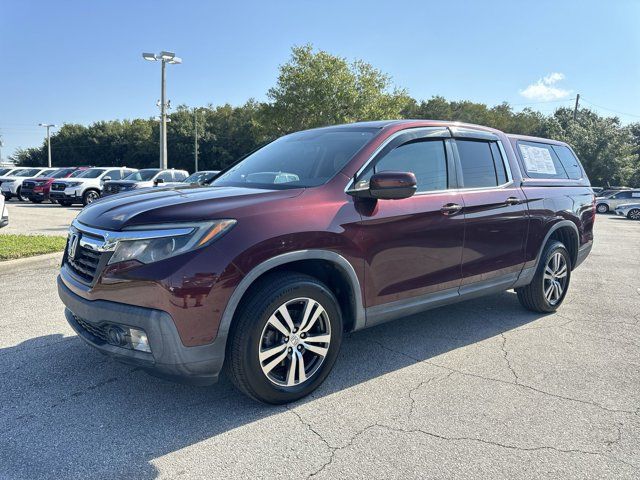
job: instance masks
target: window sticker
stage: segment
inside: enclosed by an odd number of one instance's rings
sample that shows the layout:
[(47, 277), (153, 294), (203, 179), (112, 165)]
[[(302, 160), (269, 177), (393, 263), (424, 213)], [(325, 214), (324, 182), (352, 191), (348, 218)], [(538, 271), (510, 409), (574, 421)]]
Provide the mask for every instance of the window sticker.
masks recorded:
[(632, 192), (632, 197), (635, 198), (640, 198), (640, 192)]
[(550, 153), (547, 149), (523, 144), (520, 144), (519, 147), (525, 164), (526, 170), (530, 173), (534, 173), (556, 175), (557, 173), (553, 160)]

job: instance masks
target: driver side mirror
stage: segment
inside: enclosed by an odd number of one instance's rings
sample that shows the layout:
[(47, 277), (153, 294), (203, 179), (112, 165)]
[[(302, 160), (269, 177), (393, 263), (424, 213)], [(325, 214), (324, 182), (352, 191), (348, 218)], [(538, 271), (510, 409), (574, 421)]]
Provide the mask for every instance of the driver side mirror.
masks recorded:
[(109, 176), (104, 176), (106, 177), (103, 177), (102, 181), (105, 182), (112, 180), (113, 179)]
[(160, 178), (158, 178), (154, 180), (154, 183), (156, 186), (160, 184), (164, 183), (164, 179)]
[(413, 196), (417, 189), (417, 184), (415, 175), (411, 172), (387, 171), (377, 173), (373, 174), (369, 181), (368, 187), (348, 191), (347, 193), (357, 197), (366, 198), (371, 198), (385, 200), (403, 199)]

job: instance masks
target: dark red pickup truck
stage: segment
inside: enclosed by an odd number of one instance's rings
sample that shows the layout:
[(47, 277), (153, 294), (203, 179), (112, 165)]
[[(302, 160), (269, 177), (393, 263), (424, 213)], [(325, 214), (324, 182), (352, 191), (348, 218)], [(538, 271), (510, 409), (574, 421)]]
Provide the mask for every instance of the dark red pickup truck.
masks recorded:
[(208, 187), (169, 187), (110, 196), (87, 206), (72, 224), (58, 282), (68, 321), (81, 338), (102, 352), (160, 375), (204, 384), (215, 382), (224, 364), (232, 381), (245, 393), (264, 402), (281, 403), (301, 398), (317, 388), (329, 373), (337, 357), (343, 334), (443, 305), (513, 288), (524, 307), (541, 313), (557, 310), (567, 293), (572, 272), (591, 252), (595, 199), (585, 172), (569, 145), (551, 140), (510, 135), (480, 126), (446, 122), (401, 120), (359, 123), (297, 132), (272, 142), (221, 173)]

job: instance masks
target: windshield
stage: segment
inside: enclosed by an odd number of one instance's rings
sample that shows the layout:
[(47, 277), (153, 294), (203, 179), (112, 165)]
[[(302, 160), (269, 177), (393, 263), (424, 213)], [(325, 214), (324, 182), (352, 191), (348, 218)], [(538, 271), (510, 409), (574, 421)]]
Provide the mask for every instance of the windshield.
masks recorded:
[(16, 177), (32, 177), (36, 175), (40, 172), (40, 169), (26, 169), (18, 172), (14, 174)]
[(211, 183), (215, 186), (246, 186), (277, 189), (318, 186), (324, 184), (343, 168), (346, 164), (375, 134), (379, 130), (370, 128), (357, 129), (353, 128), (339, 129), (330, 128), (299, 132), (282, 137), (251, 154), (228, 170)]
[(218, 171), (200, 171), (202, 172), (197, 172), (193, 174), (186, 178), (183, 182), (188, 183), (194, 183), (203, 184), (208, 181), (212, 179), (216, 174), (217, 176)]
[(3, 176), (4, 175), (12, 169), (0, 169), (0, 176)]
[(61, 169), (57, 171), (56, 171), (49, 176), (52, 178), (64, 178), (68, 176), (72, 171), (73, 173), (73, 169), (69, 168), (65, 169)]
[(68, 178), (74, 178), (80, 176), (80, 174), (81, 174), (87, 170), (78, 170), (80, 169), (76, 170), (68, 176), (70, 177)]
[(84, 171), (83, 172), (83, 173), (78, 175), (77, 178), (97, 178), (105, 172), (105, 169), (92, 168)]
[(133, 173), (125, 177), (124, 180), (139, 181), (149, 181), (161, 170), (157, 169), (144, 169)]
[(49, 177), (52, 173), (56, 172), (56, 169), (49, 169), (51, 170), (46, 170), (42, 172), (37, 176), (39, 177)]

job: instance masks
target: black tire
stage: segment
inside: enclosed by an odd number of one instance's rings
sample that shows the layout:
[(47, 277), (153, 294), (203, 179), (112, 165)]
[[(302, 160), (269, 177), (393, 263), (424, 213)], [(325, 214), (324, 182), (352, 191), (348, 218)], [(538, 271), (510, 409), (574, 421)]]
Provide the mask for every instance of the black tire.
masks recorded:
[(26, 202), (28, 201), (28, 197), (22, 197), (21, 192), (21, 187), (18, 187), (17, 189), (16, 196), (19, 201)]
[[(341, 345), (343, 326), (340, 307), (334, 295), (322, 282), (311, 276), (288, 272), (279, 272), (267, 275), (250, 291), (246, 301), (242, 303), (232, 325), (227, 351), (225, 366), (226, 373), (235, 386), (242, 392), (255, 400), (272, 404), (283, 404), (297, 400), (311, 393), (323, 382), (333, 367)], [(305, 350), (301, 355), (311, 355), (312, 359), (301, 365), (312, 366), (315, 358), (323, 358), (306, 380), (292, 386), (278, 385), (265, 374), (259, 357), (270, 317), (282, 306), (302, 298), (310, 299), (320, 304), (326, 313), (322, 318), (321, 323), (330, 325), (330, 340), (326, 354), (322, 357)], [(289, 353), (273, 370), (280, 368), (287, 370), (297, 351), (288, 348)], [(283, 345), (282, 355), (286, 351), (289, 337), (283, 337), (268, 347)], [(300, 327), (300, 317), (291, 315), (294, 325)], [(280, 356), (280, 353), (261, 361), (266, 363)], [(306, 334), (298, 332), (301, 339)], [(292, 367), (295, 377), (296, 368)], [(313, 336), (309, 334), (307, 341)], [(303, 339), (301, 345), (306, 346)]]
[(597, 212), (602, 214), (610, 212), (609, 211), (609, 206), (605, 203), (599, 203), (598, 205), (597, 203), (596, 210)]
[(66, 200), (59, 200), (58, 203), (60, 206), (67, 207), (71, 206), (73, 204), (70, 201)]
[(84, 192), (82, 198), (82, 202), (83, 206), (85, 206), (100, 198), (100, 192), (96, 190), (92, 189), (88, 189), (88, 190)]
[[(561, 242), (553, 240), (546, 245), (541, 256), (534, 278), (530, 284), (516, 289), (518, 299), (525, 308), (534, 312), (549, 313), (556, 311), (563, 301), (570, 285), (571, 269), (571, 258), (566, 248)], [(558, 299), (550, 302), (545, 294), (545, 275), (545, 271), (551, 259), (556, 253), (560, 253), (564, 259), (566, 267), (566, 278), (562, 287), (562, 292)]]
[(35, 204), (40, 204), (44, 201), (41, 199), (31, 199), (30, 201)]
[(636, 208), (632, 209), (627, 213), (627, 218), (633, 220), (640, 220), (640, 209), (634, 209)]
[(13, 196), (9, 193), (3, 193), (3, 195), (6, 201), (9, 201), (12, 197)]

